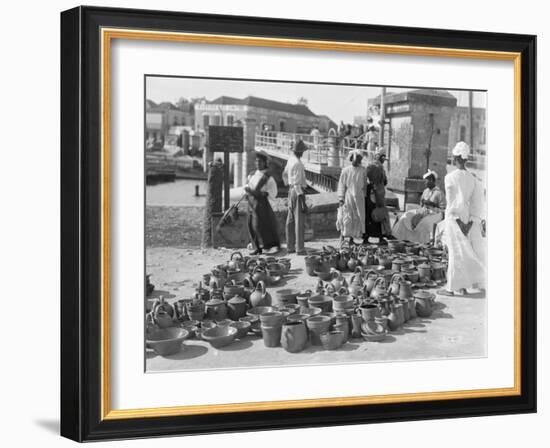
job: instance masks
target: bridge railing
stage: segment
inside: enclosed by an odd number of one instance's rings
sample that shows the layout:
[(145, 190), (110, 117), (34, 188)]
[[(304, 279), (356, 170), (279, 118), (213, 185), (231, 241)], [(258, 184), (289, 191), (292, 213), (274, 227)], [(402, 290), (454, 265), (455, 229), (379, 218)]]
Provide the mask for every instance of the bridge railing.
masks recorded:
[(364, 141), (358, 138), (329, 136), (281, 132), (265, 131), (261, 131), (256, 134), (255, 146), (259, 148), (283, 154), (288, 157), (291, 153), (291, 148), (294, 141), (301, 139), (305, 144), (308, 149), (304, 154), (302, 158), (303, 161), (309, 163), (343, 168), (349, 164), (349, 151), (360, 149), (365, 154), (371, 155), (372, 151), (367, 151)]

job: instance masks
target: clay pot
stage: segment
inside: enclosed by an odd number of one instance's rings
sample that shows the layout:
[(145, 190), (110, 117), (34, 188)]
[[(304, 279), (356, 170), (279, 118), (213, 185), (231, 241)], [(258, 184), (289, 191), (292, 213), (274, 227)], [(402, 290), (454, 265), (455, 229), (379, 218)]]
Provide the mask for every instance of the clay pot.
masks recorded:
[(308, 317), (316, 316), (322, 313), (322, 309), (317, 307), (301, 307), (300, 310), (300, 314), (304, 314), (310, 316)]
[(267, 275), (264, 268), (257, 266), (253, 271), (251, 277), (252, 280), (254, 284), (259, 285), (257, 284), (261, 282), (264, 283), (267, 281)]
[(240, 339), (242, 339), (247, 336), (249, 329), (250, 331), (251, 323), (247, 321), (237, 321), (235, 322), (231, 322), (230, 326), (236, 329), (237, 331), (235, 338)]
[(296, 304), (297, 300), (296, 298), (299, 292), (299, 291), (292, 289), (280, 289), (275, 292), (274, 299), (274, 304), (277, 305)]
[(432, 270), (432, 280), (437, 281), (441, 281), (445, 280), (446, 276), (446, 269), (444, 264), (439, 262), (432, 262), (431, 266)]
[(333, 331), (322, 333), (320, 336), (322, 346), (326, 350), (335, 350), (339, 348), (343, 345), (344, 341), (344, 334), (342, 331), (334, 330)]
[(235, 296), (242, 296), (244, 293), (244, 287), (241, 285), (237, 285), (234, 280), (231, 280), (231, 282), (227, 282), (224, 286), (223, 291), (223, 296), (224, 300), (228, 301), (231, 298)]
[(410, 281), (412, 283), (417, 283), (419, 280), (419, 274), (417, 270), (415, 269), (404, 269), (403, 268), (402, 273), (406, 280)]
[(413, 295), (412, 286), (411, 282), (404, 280), (402, 280), (399, 284), (399, 298), (402, 299), (408, 299), (412, 297)]
[(395, 308), (395, 305), (391, 305), (391, 310), (387, 317), (387, 322), (389, 330), (394, 331), (398, 329), (400, 325), (400, 320)]
[(405, 299), (400, 299), (399, 302), (402, 306), (403, 316), (403, 323), (404, 323), (410, 320), (409, 300), (407, 298)]
[(359, 261), (357, 259), (354, 254), (351, 254), (347, 264), (348, 269), (351, 271), (355, 271), (356, 267), (359, 265)]
[(271, 326), (267, 326), (261, 325), (262, 335), (265, 347), (276, 347), (280, 345), (281, 341), (282, 329), (282, 325)]
[(213, 269), (212, 271), (212, 275), (211, 273), (209, 285), (211, 289), (216, 289), (223, 288), (225, 284), (226, 280), (226, 273), (220, 269)]
[(361, 315), (353, 314), (350, 316), (351, 320), (351, 337), (354, 338), (360, 338), (361, 336), (361, 331), (362, 319)]
[(345, 312), (349, 310), (353, 310), (355, 306), (354, 298), (350, 295), (340, 295), (333, 298), (333, 304), (332, 306), (334, 311), (341, 311)]
[(237, 295), (228, 300), (227, 305), (227, 312), (228, 316), (231, 320), (235, 321), (246, 315), (247, 303), (245, 299)]
[(392, 276), (392, 279), (390, 285), (388, 289), (388, 293), (392, 295), (398, 295), (400, 290), (400, 283), (404, 281), (404, 277), (400, 274), (396, 274)]
[(281, 346), (288, 352), (293, 353), (297, 353), (303, 350), (307, 343), (308, 336), (306, 326), (304, 322), (300, 320), (287, 322), (283, 325), (281, 333)]
[(234, 341), (237, 333), (237, 329), (230, 326), (224, 326), (222, 327), (217, 327), (205, 330), (203, 330), (202, 335), (202, 339), (210, 343), (212, 347), (216, 348), (220, 348), (230, 344)]
[(283, 271), (283, 275), (287, 275), (290, 270), (291, 266), (291, 260), (288, 258), (281, 258), (277, 261), (284, 267)]
[(311, 344), (314, 345), (322, 345), (320, 337), (321, 334), (326, 332), (330, 329), (331, 320), (328, 316), (317, 315), (307, 319), (306, 323), (309, 331)]
[(408, 299), (408, 303), (409, 313), (410, 319), (415, 319), (417, 316), (416, 310), (415, 301), (414, 297), (412, 297)]
[(305, 257), (305, 265), (306, 273), (310, 276), (315, 276), (315, 270), (317, 270), (319, 266), (321, 259), (321, 257), (317, 255), (311, 255)]
[(261, 326), (260, 321), (258, 316), (254, 316), (250, 315), (239, 318), (239, 322), (246, 322), (250, 323), (250, 327), (249, 328), (251, 332), (257, 333), (261, 331), (260, 324)]
[(435, 296), (427, 291), (421, 291), (417, 291), (414, 295), (416, 312), (418, 316), (423, 318), (430, 317), (433, 311), (433, 307), (434, 301)]
[(224, 320), (227, 316), (227, 309), (226, 305), (224, 301), (220, 299), (210, 299), (205, 305), (205, 312), (206, 318), (212, 320), (216, 321), (220, 321)]
[(389, 329), (388, 324), (388, 318), (384, 316), (379, 316), (381, 317), (376, 317), (375, 320), (374, 320), (376, 324), (381, 325), (382, 329), (383, 327), (386, 332)]
[[(202, 282), (199, 282), (199, 284), (194, 293), (193, 298), (200, 300), (204, 302), (208, 301), (210, 299), (210, 295), (209, 291), (202, 286)], [(203, 277), (205, 281), (205, 285), (210, 283), (210, 278), (211, 278), (210, 274), (205, 274)]]
[(430, 265), (426, 263), (421, 263), (423, 264), (419, 264), (417, 268), (419, 276), (419, 280), (422, 281), (427, 281), (431, 280), (431, 267)]
[(365, 321), (374, 321), (375, 318), (380, 316), (380, 311), (377, 305), (371, 304), (364, 304), (359, 307), (359, 308), (361, 312), (362, 319)]
[(251, 307), (266, 306), (270, 306), (272, 302), (271, 295), (266, 292), (265, 284), (263, 281), (259, 281), (254, 291), (250, 296), (250, 303)]
[(300, 306), (301, 307), (308, 307), (308, 301), (312, 294), (312, 290), (306, 290), (305, 292), (297, 294), (296, 298), (297, 302)]
[(404, 260), (397, 258), (392, 261), (392, 266), (391, 268), (392, 270), (400, 272), (402, 268), (405, 264), (406, 263)]
[(229, 262), (228, 261), (227, 265), (229, 269), (242, 271), (245, 267), (245, 260), (241, 253), (239, 252), (235, 252), (231, 254)]
[(347, 342), (347, 341), (350, 336), (351, 331), (349, 330), (351, 329), (350, 320), (349, 316), (346, 314), (336, 314), (336, 321), (334, 325), (334, 329), (338, 329), (344, 332), (345, 337), (345, 341), (343, 342)]
[(190, 320), (202, 321), (204, 318), (205, 311), (203, 302), (200, 302), (196, 302), (187, 303), (186, 305), (187, 311), (187, 314)]
[(332, 297), (325, 295), (317, 295), (309, 298), (308, 303), (310, 307), (316, 307), (321, 308), (322, 312), (331, 312), (332, 310)]
[(283, 324), (284, 318), (283, 313), (282, 313), (278, 311), (271, 311), (273, 312), (268, 312), (261, 314), (260, 315), (260, 321), (262, 325), (263, 326), (267, 326), (269, 327), (279, 325), (279, 326)]

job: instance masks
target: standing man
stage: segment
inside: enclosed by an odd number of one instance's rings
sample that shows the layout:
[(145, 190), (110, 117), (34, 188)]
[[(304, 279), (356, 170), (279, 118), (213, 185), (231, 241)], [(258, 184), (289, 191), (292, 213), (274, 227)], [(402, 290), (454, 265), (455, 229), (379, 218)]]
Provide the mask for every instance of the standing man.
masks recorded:
[(284, 184), (289, 187), (288, 196), (288, 211), (286, 223), (286, 236), (288, 253), (292, 253), (296, 252), (299, 255), (306, 255), (304, 245), (305, 223), (306, 204), (305, 199), (305, 189), (307, 186), (304, 166), (300, 159), (307, 148), (303, 141), (300, 140), (292, 144), (292, 154), (289, 159), (282, 174)]
[(367, 176), (368, 182), (366, 198), (366, 232), (364, 236), (364, 243), (367, 243), (369, 236), (385, 237), (387, 239), (392, 239), (390, 221), (385, 199), (385, 187), (387, 184), (387, 177), (383, 165), (386, 159), (386, 154), (384, 148), (379, 148), (375, 153), (373, 162), (369, 163), (367, 167)]

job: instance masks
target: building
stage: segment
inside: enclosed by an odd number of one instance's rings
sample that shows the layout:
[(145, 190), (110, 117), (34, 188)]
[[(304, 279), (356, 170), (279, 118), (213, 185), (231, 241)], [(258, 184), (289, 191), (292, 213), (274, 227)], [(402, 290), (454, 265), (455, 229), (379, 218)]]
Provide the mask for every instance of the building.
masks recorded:
[(256, 129), (296, 133), (309, 133), (316, 126), (320, 128), (330, 126), (330, 118), (315, 115), (306, 105), (286, 103), (252, 96), (241, 99), (226, 96), (222, 96), (212, 101), (205, 101), (195, 104), (195, 129), (202, 132), (210, 125), (224, 125), (228, 126), (241, 125), (245, 119), (255, 119)]
[(146, 134), (145, 136), (147, 141), (160, 141), (164, 142), (168, 134), (170, 128), (174, 126), (192, 126), (194, 123), (193, 104), (187, 103), (180, 108), (169, 102), (164, 102), (157, 104), (151, 100), (146, 100)]
[(470, 108), (466, 106), (458, 106), (451, 118), (451, 122), (449, 132), (449, 155), (458, 141), (463, 141), (472, 146), (472, 155), (486, 155), (486, 109), (478, 107), (472, 108), (473, 118), (473, 141), (471, 140), (470, 131)]

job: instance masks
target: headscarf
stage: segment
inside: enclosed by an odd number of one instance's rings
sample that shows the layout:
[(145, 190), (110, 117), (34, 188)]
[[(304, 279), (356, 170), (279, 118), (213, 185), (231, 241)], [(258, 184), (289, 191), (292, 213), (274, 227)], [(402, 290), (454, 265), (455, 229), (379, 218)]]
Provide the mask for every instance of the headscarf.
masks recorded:
[(460, 157), (465, 160), (467, 160), (469, 156), (470, 152), (470, 148), (469, 145), (462, 141), (459, 141), (455, 146), (452, 151), (453, 156)]
[(436, 181), (438, 178), (438, 173), (430, 169), (428, 169), (428, 171), (423, 175), (423, 179), (427, 179), (429, 176), (433, 176)]
[(270, 164), (269, 163), (271, 160), (271, 158), (268, 153), (263, 150), (256, 150), (255, 152), (256, 156), (264, 160), (266, 164)]
[(291, 150), (295, 153), (302, 153), (306, 151), (308, 149), (307, 148), (304, 142), (300, 139), (300, 140), (292, 142)]
[(363, 158), (363, 154), (359, 150), (355, 149), (349, 152), (349, 161), (352, 162), (358, 157)]
[(387, 157), (387, 155), (385, 149), (382, 147), (380, 147), (376, 149), (375, 154), (375, 158), (376, 156), (378, 158), (382, 156)]

